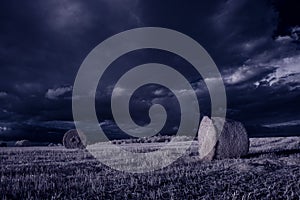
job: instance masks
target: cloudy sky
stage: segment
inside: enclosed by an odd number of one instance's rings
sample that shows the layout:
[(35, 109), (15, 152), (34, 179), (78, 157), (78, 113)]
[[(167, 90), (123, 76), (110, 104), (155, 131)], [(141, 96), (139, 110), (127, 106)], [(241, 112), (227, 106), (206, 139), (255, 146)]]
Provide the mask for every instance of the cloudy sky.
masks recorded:
[[(71, 105), (73, 84), (78, 70), (84, 59), (93, 48), (110, 36), (129, 29), (148, 26), (163, 27), (179, 31), (193, 38), (207, 50), (217, 65), (221, 73), (226, 87), (228, 106), (227, 117), (244, 122), (251, 136), (279, 134), (283, 135), (300, 134), (300, 11), (300, 3), (296, 0), (225, 0), (199, 1), (155, 0), (151, 1), (135, 0), (46, 0), (24, 1), (11, 0), (0, 2), (0, 140), (15, 140), (24, 138), (39, 141), (60, 141), (63, 132), (73, 127), (72, 109)], [(150, 62), (156, 62), (173, 66), (185, 75), (197, 93), (203, 111), (202, 115), (209, 115), (210, 111), (209, 96), (201, 76), (195, 72), (189, 64), (179, 57), (166, 52), (151, 50), (144, 50), (130, 53), (121, 57), (111, 65), (106, 75), (99, 83), (96, 102), (99, 121), (101, 125), (112, 137), (120, 132), (114, 123), (110, 109), (110, 97), (113, 86), (122, 74), (137, 65)], [(148, 110), (153, 103), (159, 103), (165, 106), (169, 116), (163, 132), (175, 132), (179, 122), (178, 113), (178, 103), (167, 89), (153, 84), (140, 89), (131, 102), (131, 115), (137, 124), (142, 125), (149, 123)]]

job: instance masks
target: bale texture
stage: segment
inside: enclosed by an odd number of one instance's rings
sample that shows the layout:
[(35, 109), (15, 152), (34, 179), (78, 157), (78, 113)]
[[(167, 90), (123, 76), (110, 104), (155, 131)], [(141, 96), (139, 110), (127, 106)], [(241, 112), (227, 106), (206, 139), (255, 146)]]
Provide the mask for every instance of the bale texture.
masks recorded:
[(211, 160), (214, 158), (216, 143), (217, 145), (217, 139), (218, 139), (216, 130), (213, 124), (212, 120), (205, 116), (202, 120), (198, 132), (199, 151), (199, 155), (201, 160)]
[[(246, 131), (242, 123), (228, 119), (218, 118), (209, 119), (208, 117), (204, 117), (201, 122), (200, 127), (198, 132), (199, 150), (199, 155), (201, 160), (207, 160), (212, 161), (210, 160), (216, 159), (237, 158), (242, 156), (247, 155), (249, 148), (249, 139)], [(221, 131), (221, 125), (223, 121), (224, 123), (223, 129)]]
[(63, 140), (63, 144), (66, 148), (71, 149), (81, 149), (85, 148), (84, 141), (83, 142), (79, 135), (80, 134), (83, 139), (83, 135), (80, 131), (79, 134), (76, 129), (73, 129), (68, 131), (64, 134)]

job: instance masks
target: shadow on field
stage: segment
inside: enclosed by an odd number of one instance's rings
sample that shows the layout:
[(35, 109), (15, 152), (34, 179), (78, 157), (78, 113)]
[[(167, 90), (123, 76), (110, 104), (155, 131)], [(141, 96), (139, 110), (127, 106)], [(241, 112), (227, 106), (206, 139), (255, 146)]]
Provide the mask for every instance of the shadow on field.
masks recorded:
[(260, 157), (264, 155), (270, 155), (283, 156), (287, 156), (295, 154), (300, 154), (300, 149), (290, 149), (288, 150), (282, 150), (267, 152), (263, 152), (249, 153), (248, 155), (241, 157), (244, 158), (256, 158)]

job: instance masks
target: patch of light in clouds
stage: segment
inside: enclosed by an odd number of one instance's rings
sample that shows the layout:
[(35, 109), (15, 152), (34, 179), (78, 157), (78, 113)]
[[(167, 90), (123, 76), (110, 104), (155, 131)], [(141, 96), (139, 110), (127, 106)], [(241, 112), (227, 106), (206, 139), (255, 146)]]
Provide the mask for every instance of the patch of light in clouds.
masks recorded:
[(300, 120), (291, 120), (293, 121), (282, 122), (280, 123), (266, 124), (261, 125), (264, 127), (273, 128), (278, 127), (289, 126), (293, 126), (300, 125)]
[(61, 96), (67, 93), (72, 91), (73, 87), (72, 86), (68, 86), (66, 87), (61, 87), (54, 89), (48, 89), (47, 93), (45, 95), (46, 98), (53, 100), (53, 99), (57, 99)]
[(0, 98), (6, 97), (8, 94), (5, 92), (0, 92)]

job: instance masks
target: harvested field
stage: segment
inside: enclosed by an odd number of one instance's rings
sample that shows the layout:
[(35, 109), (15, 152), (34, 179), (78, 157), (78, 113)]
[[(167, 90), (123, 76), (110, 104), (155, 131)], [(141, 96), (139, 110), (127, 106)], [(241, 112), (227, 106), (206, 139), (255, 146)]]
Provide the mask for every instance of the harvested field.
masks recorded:
[[(198, 147), (196, 142), (188, 153), (170, 166), (154, 172), (143, 174), (132, 174), (113, 170), (93, 158), (86, 150), (78, 149), (66, 149), (62, 147), (6, 147), (0, 148), (0, 199), (7, 199), (209, 199), (215, 198), (220, 199), (262, 199), (275, 199), (282, 198), (299, 199), (300, 193), (300, 140), (296, 137), (288, 138), (274, 138), (250, 139), (250, 151), (248, 155), (239, 159), (233, 159), (215, 160), (211, 162), (201, 162), (196, 152)], [(151, 143), (149, 144), (123, 144), (124, 148), (154, 150), (164, 143)]]

